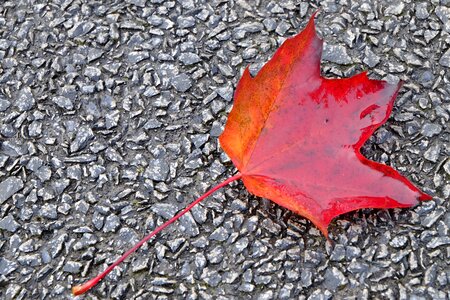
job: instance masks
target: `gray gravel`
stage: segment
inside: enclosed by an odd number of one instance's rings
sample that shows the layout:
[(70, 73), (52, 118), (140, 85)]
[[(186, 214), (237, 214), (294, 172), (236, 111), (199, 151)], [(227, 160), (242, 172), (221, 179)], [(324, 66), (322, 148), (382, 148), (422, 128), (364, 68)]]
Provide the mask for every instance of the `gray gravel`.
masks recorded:
[(307, 1), (135, 0), (102, 2), (60, 0), (45, 4), (11, 1), (2, 2), (0, 9), (0, 299), (69, 299), (71, 286), (97, 274), (141, 237), (191, 202), (194, 198), (235, 171), (217, 141), (231, 107), (235, 85), (247, 64), (254, 75), (284, 39), (296, 33), (320, 5), (321, 11), (316, 22), (325, 42), (322, 71), (328, 77), (347, 77), (367, 69), (371, 78), (405, 82), (387, 124), (378, 130), (362, 150), (368, 158), (391, 165), (435, 198), (410, 210), (363, 210), (340, 217), (330, 227), (329, 243), (311, 223), (274, 204), (248, 194), (241, 183), (235, 183), (212, 196), (128, 260), (104, 280), (85, 299), (450, 299), (450, 161), (449, 157), (450, 117), (450, 1)]

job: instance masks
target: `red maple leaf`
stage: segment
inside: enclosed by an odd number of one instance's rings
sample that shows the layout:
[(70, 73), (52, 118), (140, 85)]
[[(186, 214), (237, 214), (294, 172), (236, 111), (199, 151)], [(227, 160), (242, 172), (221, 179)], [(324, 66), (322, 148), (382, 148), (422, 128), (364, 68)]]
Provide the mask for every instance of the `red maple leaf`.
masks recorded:
[(332, 219), (341, 214), (363, 208), (391, 208), (412, 206), (431, 197), (423, 193), (391, 167), (366, 159), (360, 152), (361, 147), (378, 127), (385, 123), (391, 112), (393, 103), (402, 84), (392, 85), (382, 81), (368, 79), (365, 72), (347, 79), (328, 79), (320, 76), (320, 62), (323, 42), (316, 34), (313, 15), (305, 29), (296, 36), (285, 41), (266, 65), (252, 78), (247, 68), (238, 84), (234, 98), (234, 104), (223, 133), (219, 139), (222, 147), (239, 170), (245, 186), (252, 194), (269, 199), (309, 219), (327, 236), (327, 228)]
[(361, 208), (382, 208), (409, 207), (421, 200), (431, 199), (391, 167), (369, 160), (360, 154), (360, 149), (374, 131), (386, 121), (392, 109), (393, 103), (401, 85), (390, 85), (383, 81), (368, 79), (366, 72), (347, 79), (328, 79), (320, 76), (320, 63), (322, 44), (315, 31), (314, 13), (304, 31), (285, 41), (272, 58), (259, 72), (257, 76), (252, 78), (247, 67), (237, 87), (233, 107), (220, 140), (222, 146), (240, 172), (211, 189), (175, 216), (157, 228), (124, 254), (99, 275), (83, 284), (72, 288), (73, 295), (80, 295), (92, 288), (114, 268), (146, 242), (214, 192), (233, 181), (240, 179), (251, 193), (271, 200), (309, 219), (327, 236), (327, 228), (332, 219), (341, 214)]

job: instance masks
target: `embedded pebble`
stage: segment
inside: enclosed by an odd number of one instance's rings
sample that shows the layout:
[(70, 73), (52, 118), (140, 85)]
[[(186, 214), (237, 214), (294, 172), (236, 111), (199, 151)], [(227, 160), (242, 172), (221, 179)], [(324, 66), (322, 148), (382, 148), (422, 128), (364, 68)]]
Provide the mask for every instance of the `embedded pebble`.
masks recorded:
[(76, 137), (75, 138), (70, 145), (70, 151), (73, 153), (81, 150), (85, 148), (88, 144), (94, 137), (94, 134), (91, 128), (85, 126), (81, 126), (77, 131)]
[(150, 161), (143, 175), (144, 177), (157, 181), (162, 181), (166, 180), (170, 170), (169, 168), (169, 164), (163, 159), (155, 159)]
[(422, 3), (417, 3), (415, 7), (415, 16), (419, 19), (424, 20), (428, 18), (429, 14), (428, 7), (428, 3), (424, 2), (420, 2)]
[(223, 241), (224, 241), (228, 238), (229, 234), (225, 228), (221, 227), (220, 227), (215, 230), (214, 231), (209, 237), (210, 240)]
[(28, 87), (24, 87), (19, 93), (17, 100), (15, 101), (15, 105), (19, 110), (20, 111), (29, 111), (34, 106), (36, 101), (30, 88)]
[(331, 62), (342, 65), (352, 64), (352, 60), (351, 58), (347, 52), (347, 50), (344, 46), (340, 45), (335, 45), (325, 44), (323, 50), (322, 59)]
[(186, 92), (192, 86), (192, 82), (189, 76), (188, 75), (183, 73), (172, 78), (171, 82), (173, 87), (178, 91), (181, 92)]
[(12, 196), (22, 189), (24, 187), (24, 183), (23, 182), (19, 177), (11, 176), (0, 182), (0, 192), (1, 190), (0, 197), (0, 204), (2, 204)]
[(338, 268), (334, 267), (330, 269), (329, 267), (325, 273), (324, 280), (325, 278), (324, 286), (330, 290), (335, 290), (344, 286), (348, 283), (348, 279), (346, 277)]
[(63, 270), (65, 272), (73, 274), (77, 274), (80, 273), (81, 269), (83, 265), (81, 263), (73, 261), (69, 261), (64, 265)]
[(426, 136), (427, 137), (432, 137), (439, 134), (442, 130), (442, 128), (440, 125), (432, 123), (428, 123), (424, 124), (421, 131), (422, 135)]
[(440, 57), (439, 62), (439, 64), (445, 67), (446, 67), (450, 68), (450, 49), (449, 49)]
[(166, 219), (168, 219), (172, 217), (178, 212), (179, 208), (176, 206), (172, 204), (168, 203), (155, 203), (151, 208), (152, 211), (156, 213), (156, 214), (165, 218)]
[(1, 219), (0, 220), (0, 229), (11, 232), (13, 233), (17, 231), (17, 230), (20, 226), (20, 224), (14, 219), (12, 215), (8, 215)]
[(432, 162), (437, 162), (441, 149), (441, 145), (439, 144), (434, 144), (424, 153), (424, 157), (428, 160)]
[(119, 228), (121, 223), (119, 217), (113, 214), (107, 216), (104, 222), (103, 228), (103, 232), (116, 232)]
[(182, 53), (179, 58), (179, 59), (183, 64), (188, 66), (191, 65), (195, 64), (201, 61), (201, 59), (197, 54), (193, 53)]
[(8, 100), (0, 98), (0, 112), (4, 112), (5, 111), (11, 106), (11, 102), (8, 101)]
[(56, 104), (60, 107), (66, 110), (72, 110), (73, 108), (73, 104), (71, 100), (72, 99), (67, 98), (63, 96), (58, 96), (54, 98), (53, 97), (53, 102)]

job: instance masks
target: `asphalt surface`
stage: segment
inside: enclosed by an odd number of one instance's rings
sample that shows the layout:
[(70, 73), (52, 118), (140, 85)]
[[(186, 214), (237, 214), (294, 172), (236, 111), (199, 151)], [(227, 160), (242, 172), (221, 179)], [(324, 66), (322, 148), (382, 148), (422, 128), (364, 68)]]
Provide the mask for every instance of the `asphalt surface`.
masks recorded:
[(232, 94), (242, 71), (250, 63), (255, 74), (283, 40), (299, 31), (318, 7), (322, 8), (315, 22), (325, 41), (322, 70), (327, 77), (347, 77), (368, 69), (371, 78), (405, 82), (388, 123), (378, 130), (364, 147), (366, 157), (392, 166), (435, 198), (412, 209), (382, 210), (362, 210), (339, 217), (330, 228), (331, 244), (308, 221), (264, 199), (249, 195), (241, 183), (235, 183), (214, 195), (120, 266), (85, 298), (96, 299), (450, 299), (450, 187), (449, 130), (450, 108), (450, 1), (313, 1), (135, 0), (106, 2), (70, 0), (39, 4), (28, 1), (9, 1), (0, 3), (0, 299), (69, 299), (71, 286), (97, 274), (136, 241), (212, 186), (236, 172), (217, 142), (232, 105)]

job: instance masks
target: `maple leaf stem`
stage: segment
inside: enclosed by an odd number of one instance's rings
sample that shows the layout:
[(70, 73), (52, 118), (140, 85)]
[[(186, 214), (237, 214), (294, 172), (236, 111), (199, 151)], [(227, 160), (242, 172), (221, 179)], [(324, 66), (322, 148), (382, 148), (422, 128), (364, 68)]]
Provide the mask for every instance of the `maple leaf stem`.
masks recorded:
[(229, 184), (234, 181), (239, 180), (242, 176), (241, 172), (225, 180), (212, 188), (205, 193), (193, 202), (182, 211), (158, 227), (153, 231), (141, 240), (134, 246), (126, 252), (105, 270), (94, 278), (80, 285), (72, 287), (72, 294), (76, 296), (83, 294), (95, 286), (117, 266), (131, 254), (141, 247), (145, 243), (158, 233), (177, 220), (189, 211), (195, 206), (216, 191)]

